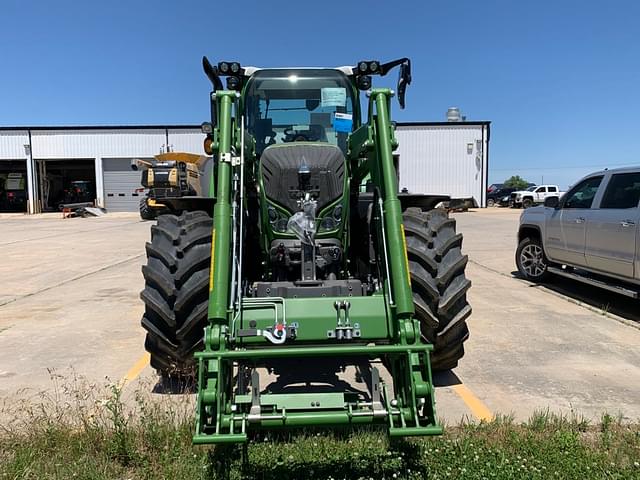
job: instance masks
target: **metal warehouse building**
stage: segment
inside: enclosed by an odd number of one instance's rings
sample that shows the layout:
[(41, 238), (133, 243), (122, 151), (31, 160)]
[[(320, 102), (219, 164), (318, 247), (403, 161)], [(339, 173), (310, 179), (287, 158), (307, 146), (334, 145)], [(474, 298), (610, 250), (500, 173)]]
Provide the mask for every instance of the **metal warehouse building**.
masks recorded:
[[(56, 209), (65, 189), (73, 181), (89, 181), (95, 192), (96, 204), (110, 211), (137, 211), (141, 197), (140, 172), (131, 171), (130, 164), (133, 158), (145, 159), (167, 150), (203, 154), (203, 136), (199, 126), (75, 126), (71, 127), (0, 127), (0, 209), (8, 207), (7, 195), (23, 196), (22, 210), (33, 213)], [(399, 186), (413, 193), (447, 194), (454, 198), (472, 198), (478, 206), (486, 206), (490, 122), (426, 122), (422, 123), (397, 123), (396, 135), (400, 144)]]

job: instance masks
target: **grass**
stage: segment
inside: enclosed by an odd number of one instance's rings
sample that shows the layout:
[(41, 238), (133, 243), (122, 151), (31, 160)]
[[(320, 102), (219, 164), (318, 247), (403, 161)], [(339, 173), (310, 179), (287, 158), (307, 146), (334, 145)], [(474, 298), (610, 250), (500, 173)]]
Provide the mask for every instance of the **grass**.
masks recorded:
[(195, 447), (191, 445), (193, 400), (185, 396), (150, 396), (138, 393), (124, 402), (121, 390), (113, 384), (104, 388), (80, 383), (75, 386), (59, 386), (36, 402), (32, 398), (0, 408), (0, 446), (0, 479), (194, 479), (443, 479), (452, 478), (479, 479), (548, 478), (571, 479), (599, 478), (622, 479), (640, 478), (640, 425), (624, 423), (618, 418), (606, 415), (595, 425), (581, 418), (538, 412), (523, 424), (503, 415), (488, 423), (465, 423), (447, 428), (445, 436), (391, 441), (380, 431), (338, 432), (314, 432), (260, 436), (250, 444), (244, 462), (241, 446)]

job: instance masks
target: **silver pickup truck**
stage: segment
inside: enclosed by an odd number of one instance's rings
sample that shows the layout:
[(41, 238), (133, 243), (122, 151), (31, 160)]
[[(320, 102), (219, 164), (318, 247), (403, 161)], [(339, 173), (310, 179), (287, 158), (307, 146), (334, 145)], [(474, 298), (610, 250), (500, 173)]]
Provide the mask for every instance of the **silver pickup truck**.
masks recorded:
[(519, 272), (527, 279), (538, 282), (542, 281), (550, 274), (560, 275), (636, 298), (640, 296), (640, 246), (639, 235), (640, 213), (640, 167), (599, 171), (585, 177), (561, 197), (550, 197), (545, 200), (544, 205), (524, 210), (520, 218), (516, 262)]

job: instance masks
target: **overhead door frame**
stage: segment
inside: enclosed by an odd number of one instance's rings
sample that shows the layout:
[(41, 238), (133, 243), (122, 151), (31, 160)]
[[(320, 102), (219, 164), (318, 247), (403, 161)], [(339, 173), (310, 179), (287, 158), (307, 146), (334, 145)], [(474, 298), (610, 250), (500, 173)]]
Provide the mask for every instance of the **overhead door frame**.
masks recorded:
[(96, 189), (96, 202), (99, 207), (105, 208), (105, 196), (104, 187), (103, 170), (103, 166), (102, 157), (96, 157), (94, 160), (95, 173)]

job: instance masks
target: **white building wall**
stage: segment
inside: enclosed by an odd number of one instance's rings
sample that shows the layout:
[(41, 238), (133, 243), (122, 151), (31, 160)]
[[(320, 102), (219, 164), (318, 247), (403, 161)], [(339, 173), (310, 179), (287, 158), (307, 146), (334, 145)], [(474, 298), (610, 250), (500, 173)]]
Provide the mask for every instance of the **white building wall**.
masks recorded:
[(62, 159), (106, 157), (115, 158), (128, 158), (138, 156), (148, 157), (158, 154), (166, 143), (166, 134), (164, 129), (142, 130), (115, 130), (36, 130), (32, 131), (32, 149), (33, 157), (37, 159)]
[(9, 130), (5, 131), (0, 131), (0, 160), (21, 160), (26, 159), (27, 155), (24, 146), (29, 144), (28, 131), (12, 131)]
[(487, 148), (485, 140), (487, 125), (463, 125), (448, 124), (444, 125), (425, 125), (397, 126), (396, 137), (399, 142), (399, 188), (406, 188), (412, 193), (438, 194), (447, 195), (453, 198), (473, 198), (478, 206), (485, 206)]
[[(442, 194), (457, 198), (474, 198), (478, 206), (485, 206), (488, 159), (488, 125), (449, 124), (435, 125), (397, 125), (396, 136), (399, 142), (400, 166), (399, 170), (400, 188), (406, 188), (413, 193)], [(173, 150), (202, 154), (204, 137), (199, 128), (159, 128), (57, 129), (45, 130), (36, 128), (31, 130), (32, 154), (34, 159), (95, 159), (97, 197), (100, 204), (104, 204), (102, 158), (149, 158), (159, 153), (168, 144)], [(0, 159), (14, 160), (28, 159), (23, 145), (29, 144), (28, 129), (0, 130)], [(30, 171), (30, 188), (35, 182), (34, 172)]]
[(178, 130), (176, 129), (169, 129), (168, 132), (169, 144), (171, 147), (172, 151), (178, 152), (197, 153), (195, 154), (205, 155), (203, 144), (206, 136), (198, 129), (187, 130), (183, 129)]

